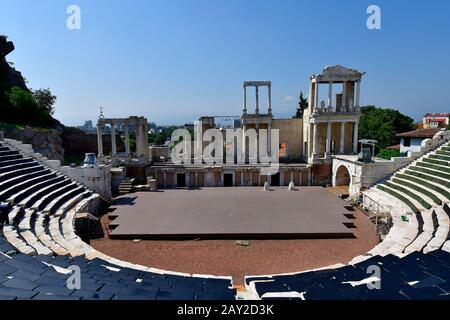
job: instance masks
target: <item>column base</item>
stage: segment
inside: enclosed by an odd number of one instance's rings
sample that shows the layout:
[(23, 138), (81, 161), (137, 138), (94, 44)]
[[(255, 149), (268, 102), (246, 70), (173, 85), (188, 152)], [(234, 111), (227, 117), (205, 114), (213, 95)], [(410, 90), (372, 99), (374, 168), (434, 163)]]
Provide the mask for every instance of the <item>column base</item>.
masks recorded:
[(325, 158), (326, 160), (330, 160), (331, 158), (331, 153), (327, 152), (326, 154), (325, 152)]

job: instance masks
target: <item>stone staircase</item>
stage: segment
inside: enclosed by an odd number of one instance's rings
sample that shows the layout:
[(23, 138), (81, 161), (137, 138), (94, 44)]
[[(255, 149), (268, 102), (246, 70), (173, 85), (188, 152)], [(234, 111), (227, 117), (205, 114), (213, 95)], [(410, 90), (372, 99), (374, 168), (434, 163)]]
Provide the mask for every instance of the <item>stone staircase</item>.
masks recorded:
[(119, 195), (125, 195), (133, 192), (133, 187), (134, 179), (126, 178), (121, 181), (121, 182), (118, 189), (119, 193)]
[(409, 165), (401, 169), (388, 178), (364, 192), (364, 207), (369, 210), (374, 200), (383, 206), (388, 207), (393, 220), (393, 226), (383, 242), (363, 256), (356, 257), (352, 262), (358, 262), (376, 255), (386, 255), (391, 254), (403, 256), (416, 251), (428, 252), (440, 249), (450, 250), (450, 143), (448, 142), (417, 159)]

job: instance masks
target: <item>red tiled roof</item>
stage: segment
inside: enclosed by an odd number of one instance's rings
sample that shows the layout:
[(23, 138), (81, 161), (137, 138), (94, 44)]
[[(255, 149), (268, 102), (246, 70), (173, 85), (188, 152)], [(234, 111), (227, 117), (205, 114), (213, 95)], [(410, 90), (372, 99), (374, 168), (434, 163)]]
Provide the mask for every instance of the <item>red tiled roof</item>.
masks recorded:
[(400, 144), (395, 145), (386, 147), (386, 149), (391, 150), (400, 150)]
[(450, 117), (450, 113), (428, 113), (423, 117)]
[(421, 138), (432, 138), (436, 133), (440, 131), (440, 129), (438, 128), (430, 128), (426, 129), (419, 129), (403, 133), (397, 134), (397, 137), (402, 137)]

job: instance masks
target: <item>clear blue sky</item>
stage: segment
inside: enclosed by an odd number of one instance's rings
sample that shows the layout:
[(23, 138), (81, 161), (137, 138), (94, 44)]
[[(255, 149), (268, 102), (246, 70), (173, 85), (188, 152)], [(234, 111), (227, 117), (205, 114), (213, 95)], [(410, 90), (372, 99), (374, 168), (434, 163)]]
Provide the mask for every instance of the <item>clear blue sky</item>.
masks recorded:
[[(5, 34), (15, 43), (17, 50), (7, 57), (24, 75), (32, 88), (50, 87), (58, 97), (56, 117), (67, 125), (80, 125), (84, 120), (97, 118), (99, 106), (103, 106), (107, 116), (143, 115), (160, 124), (180, 124), (194, 120), (203, 115), (240, 115), (242, 100), (242, 80), (271, 80), (273, 89), (273, 108), (276, 117), (289, 117), (294, 113), (299, 92), (308, 93), (308, 75), (319, 72), (327, 65), (340, 64), (367, 72), (362, 84), (361, 103), (396, 108), (418, 120), (425, 112), (450, 112), (450, 0), (406, 1), (322, 0), (318, 1), (282, 0), (80, 0), (0, 0), (0, 33)], [(70, 31), (66, 27), (66, 9), (71, 4), (78, 4), (82, 11), (82, 29)], [(366, 26), (368, 4), (378, 4), (382, 11), (382, 30), (369, 30)]]

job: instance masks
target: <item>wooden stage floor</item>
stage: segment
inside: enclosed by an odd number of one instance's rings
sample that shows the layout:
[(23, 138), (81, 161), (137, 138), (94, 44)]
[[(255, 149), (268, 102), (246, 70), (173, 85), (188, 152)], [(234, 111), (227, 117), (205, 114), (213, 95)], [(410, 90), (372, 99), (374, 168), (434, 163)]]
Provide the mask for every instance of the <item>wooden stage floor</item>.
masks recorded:
[(156, 192), (140, 192), (118, 197), (115, 202), (112, 214), (119, 216), (109, 224), (115, 229), (110, 233), (110, 239), (163, 239), (167, 240), (194, 239), (303, 239), (326, 238), (353, 238), (353, 231), (347, 224), (351, 224), (351, 212), (346, 208), (348, 204), (322, 187), (297, 187), (295, 191), (288, 192), (287, 188), (277, 187), (265, 192), (262, 187), (235, 187), (233, 188), (172, 189)]

